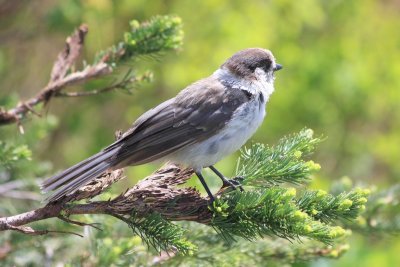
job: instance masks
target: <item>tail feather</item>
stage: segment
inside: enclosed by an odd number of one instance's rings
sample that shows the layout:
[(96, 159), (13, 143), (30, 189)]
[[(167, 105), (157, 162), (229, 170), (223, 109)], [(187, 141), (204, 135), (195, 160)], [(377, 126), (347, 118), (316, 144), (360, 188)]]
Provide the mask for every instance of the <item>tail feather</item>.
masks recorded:
[(48, 202), (52, 202), (57, 200), (64, 196), (69, 195), (73, 193), (81, 187), (87, 184), (105, 171), (110, 167), (108, 163), (100, 163), (99, 165), (94, 167), (89, 171), (80, 176), (66, 184), (62, 185), (64, 186), (59, 187), (46, 198), (47, 203)]
[(105, 152), (100, 152), (89, 158), (77, 164), (58, 174), (46, 180), (42, 185), (42, 189), (44, 192), (48, 192), (57, 188), (58, 188), (74, 179), (79, 176), (85, 173), (92, 168), (98, 164), (110, 158), (114, 154), (113, 151)]
[(40, 186), (42, 190), (47, 191), (52, 190), (47, 188), (61, 178), (69, 174), (73, 171), (81, 167), (85, 164), (99, 157), (99, 154), (103, 153), (101, 152), (100, 152), (82, 161), (55, 175), (45, 180)]
[(83, 161), (48, 179), (41, 184), (41, 188), (44, 193), (47, 193), (51, 191), (55, 192), (50, 193), (46, 199), (47, 202), (55, 201), (66, 195), (71, 194), (81, 187), (87, 184), (101, 174), (114, 165), (111, 160), (111, 158), (116, 152), (117, 148), (107, 151), (102, 151)]

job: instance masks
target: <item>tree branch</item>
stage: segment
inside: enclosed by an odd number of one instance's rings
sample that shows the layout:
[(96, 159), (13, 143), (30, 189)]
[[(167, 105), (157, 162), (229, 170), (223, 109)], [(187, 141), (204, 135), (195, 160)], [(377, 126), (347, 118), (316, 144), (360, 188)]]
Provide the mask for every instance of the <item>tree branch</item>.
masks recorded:
[(159, 213), (168, 220), (181, 221), (179, 220), (194, 221), (205, 224), (210, 222), (212, 214), (207, 207), (208, 203), (207, 199), (201, 197), (198, 191), (192, 188), (178, 188), (175, 186), (185, 183), (192, 175), (194, 171), (187, 169), (183, 170), (175, 165), (167, 165), (141, 181), (136, 185), (114, 199), (106, 201), (97, 201), (85, 204), (72, 204), (69, 202), (78, 200), (91, 198), (99, 194), (115, 182), (123, 177), (123, 170), (118, 170), (105, 174), (73, 194), (73, 195), (65, 197), (57, 202), (50, 203), (43, 207), (35, 210), (12, 216), (0, 218), (0, 231), (11, 230), (16, 230), (28, 234), (39, 234), (32, 229), (23, 225), (51, 218), (58, 218), (73, 224), (77, 224), (76, 221), (66, 220), (70, 215), (85, 214), (104, 214), (113, 216), (122, 220), (126, 219), (135, 211), (139, 216), (155, 212)]
[[(58, 55), (58, 59), (53, 66), (50, 80), (46, 87), (41, 90), (37, 95), (23, 102), (19, 103), (16, 107), (9, 110), (0, 110), (0, 126), (3, 125), (14, 123), (20, 124), (20, 119), (24, 117), (29, 112), (36, 114), (38, 113), (34, 111), (33, 107), (41, 103), (45, 104), (54, 96), (61, 92), (65, 88), (69, 86), (78, 84), (100, 76), (103, 76), (111, 73), (112, 69), (109, 65), (105, 63), (105, 59), (100, 61), (94, 65), (88, 66), (81, 71), (73, 72), (67, 75), (68, 70), (71, 68), (79, 56), (83, 46), (85, 37), (88, 31), (88, 27), (85, 25), (81, 25), (71, 36), (67, 38), (65, 49)], [(23, 130), (20, 125), (21, 132), (23, 132)]]

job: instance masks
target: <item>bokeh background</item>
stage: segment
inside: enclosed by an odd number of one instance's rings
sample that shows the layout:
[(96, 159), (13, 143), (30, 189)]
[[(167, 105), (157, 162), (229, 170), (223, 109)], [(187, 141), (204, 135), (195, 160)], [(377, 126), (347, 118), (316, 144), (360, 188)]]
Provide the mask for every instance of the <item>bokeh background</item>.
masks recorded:
[[(154, 82), (140, 85), (131, 95), (116, 92), (87, 98), (54, 99), (46, 110), (44, 118), (31, 117), (25, 124), (26, 130), (52, 128), (50, 135), (38, 133), (34, 138), (39, 139), (32, 147), (34, 160), (42, 162), (42, 169), (35, 176), (64, 168), (94, 153), (112, 141), (115, 129), (126, 129), (143, 112), (174, 95), (193, 81), (211, 74), (228, 57), (240, 49), (251, 47), (262, 47), (270, 49), (284, 69), (277, 74), (274, 93), (267, 107), (267, 118), (252, 140), (273, 144), (283, 135), (308, 127), (326, 138), (314, 158), (323, 168), (310, 186), (317, 188), (328, 189), (332, 180), (347, 176), (361, 183), (384, 188), (400, 181), (400, 0), (374, 0), (354, 1), (348, 0), (260, 1), (220, 0), (185, 1), (107, 0), (14, 1), (0, 0), (0, 105), (10, 105), (18, 99), (28, 99), (47, 83), (52, 65), (67, 36), (84, 21), (89, 27), (84, 53), (85, 59), (90, 63), (97, 51), (104, 49), (121, 39), (130, 19), (145, 20), (157, 14), (176, 14), (183, 19), (185, 38), (181, 51), (168, 53), (158, 60), (142, 59), (125, 68), (134, 67), (138, 73), (150, 68), (154, 73)], [(302, 265), (321, 266), (398, 266), (400, 243), (396, 236), (366, 238), (354, 235), (351, 240), (351, 249), (338, 261), (322, 260)], [(128, 169), (128, 176), (132, 178), (118, 186), (124, 188), (154, 170), (158, 165), (146, 165)], [(234, 174), (236, 154), (216, 165), (225, 173)], [(2, 129), (1, 135), (18, 140), (25, 138), (18, 135), (15, 124)], [(109, 78), (91, 85), (100, 87), (111, 83)], [(36, 120), (48, 120), (46, 125), (35, 125)], [(25, 172), (14, 174), (28, 179)], [(13, 203), (1, 200), (5, 206)], [(39, 201), (27, 205), (38, 206)]]

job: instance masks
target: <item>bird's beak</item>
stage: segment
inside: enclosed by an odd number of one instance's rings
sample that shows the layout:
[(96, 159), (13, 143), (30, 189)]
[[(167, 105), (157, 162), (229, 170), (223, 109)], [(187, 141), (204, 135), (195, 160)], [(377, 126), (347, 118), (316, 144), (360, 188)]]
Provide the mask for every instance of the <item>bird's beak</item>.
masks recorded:
[(284, 67), (280, 64), (276, 64), (275, 68), (272, 70), (277, 71), (278, 71), (282, 69)]

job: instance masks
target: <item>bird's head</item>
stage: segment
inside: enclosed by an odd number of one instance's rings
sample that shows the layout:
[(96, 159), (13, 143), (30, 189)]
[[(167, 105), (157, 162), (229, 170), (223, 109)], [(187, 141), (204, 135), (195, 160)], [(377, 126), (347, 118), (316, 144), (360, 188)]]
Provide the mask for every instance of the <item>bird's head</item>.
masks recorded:
[(273, 81), (274, 77), (274, 72), (282, 69), (282, 65), (276, 63), (273, 54), (268, 50), (260, 48), (249, 48), (240, 51), (236, 53), (228, 59), (225, 62), (221, 67), (221, 69), (225, 69), (238, 78), (243, 79), (249, 80), (258, 79), (265, 79), (268, 81)]

